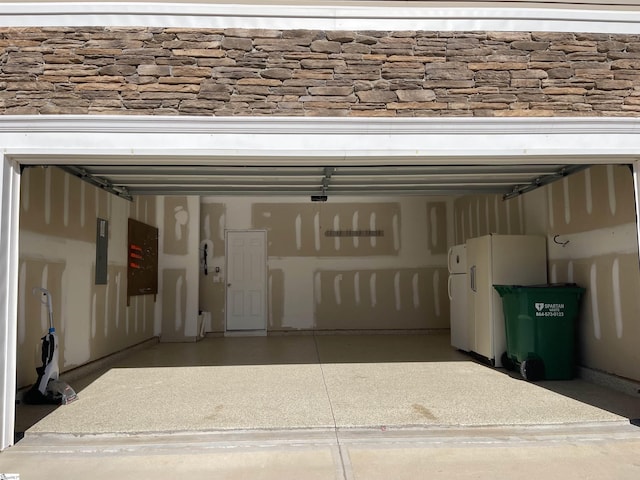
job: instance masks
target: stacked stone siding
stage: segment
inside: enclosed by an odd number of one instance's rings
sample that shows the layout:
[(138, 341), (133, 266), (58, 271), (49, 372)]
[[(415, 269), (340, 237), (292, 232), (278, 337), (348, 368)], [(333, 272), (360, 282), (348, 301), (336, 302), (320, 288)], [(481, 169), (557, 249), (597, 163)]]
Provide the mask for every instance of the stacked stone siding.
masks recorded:
[(640, 114), (640, 36), (566, 33), (315, 31), (245, 30), (191, 30), (167, 28), (0, 28), (0, 114), (113, 114), (239, 116), (273, 115), (296, 116), (633, 116)]

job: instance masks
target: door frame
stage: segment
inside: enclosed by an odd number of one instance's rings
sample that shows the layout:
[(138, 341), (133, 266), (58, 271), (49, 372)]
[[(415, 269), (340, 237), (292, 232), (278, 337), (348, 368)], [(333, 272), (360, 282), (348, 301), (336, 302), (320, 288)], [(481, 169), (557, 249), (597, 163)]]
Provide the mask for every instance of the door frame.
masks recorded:
[[(225, 310), (224, 331), (224, 336), (266, 336), (268, 324), (268, 298), (269, 294), (268, 287), (268, 268), (267, 241), (268, 235), (266, 229), (225, 229), (225, 264), (224, 285), (225, 293), (224, 297), (225, 301), (224, 312)], [(264, 312), (263, 321), (263, 328), (258, 330), (228, 330), (228, 314), (229, 310), (227, 306), (229, 263), (229, 256), (228, 252), (229, 248), (229, 233), (255, 233), (260, 232), (264, 234), (264, 283), (265, 293), (263, 303)]]
[(20, 168), (19, 164), (0, 153), (0, 265), (4, 273), (0, 278), (0, 432), (0, 451), (14, 444), (17, 357), (18, 275), (19, 240), (20, 190)]
[[(0, 328), (0, 360), (4, 366), (0, 371), (0, 451), (13, 444), (14, 427), (17, 312), (17, 269), (20, 191), (19, 173), (22, 165), (48, 165), (93, 163), (115, 165), (127, 162), (144, 165), (175, 162), (176, 158), (187, 158), (191, 163), (208, 165), (253, 164), (268, 161), (280, 165), (315, 165), (330, 158), (333, 165), (381, 165), (397, 162), (416, 165), (439, 164), (484, 164), (488, 157), (498, 164), (552, 163), (561, 158), (566, 164), (633, 164), (637, 213), (640, 210), (640, 118), (593, 117), (507, 118), (407, 118), (385, 119), (374, 118), (258, 117), (251, 118), (217, 117), (170, 117), (71, 115), (0, 115), (0, 145), (3, 149), (0, 173), (5, 187), (0, 198), (0, 263), (8, 267), (6, 276), (0, 280)], [(640, 217), (636, 222), (636, 234), (640, 243)]]

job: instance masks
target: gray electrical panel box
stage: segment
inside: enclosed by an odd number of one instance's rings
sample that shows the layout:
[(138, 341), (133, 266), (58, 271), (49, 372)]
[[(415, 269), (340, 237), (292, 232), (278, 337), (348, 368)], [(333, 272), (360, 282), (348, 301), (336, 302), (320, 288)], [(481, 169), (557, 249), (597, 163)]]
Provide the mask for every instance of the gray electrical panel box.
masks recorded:
[(108, 240), (108, 221), (104, 219), (98, 218), (97, 221), (96, 248), (95, 284), (102, 285), (107, 284), (107, 262)]

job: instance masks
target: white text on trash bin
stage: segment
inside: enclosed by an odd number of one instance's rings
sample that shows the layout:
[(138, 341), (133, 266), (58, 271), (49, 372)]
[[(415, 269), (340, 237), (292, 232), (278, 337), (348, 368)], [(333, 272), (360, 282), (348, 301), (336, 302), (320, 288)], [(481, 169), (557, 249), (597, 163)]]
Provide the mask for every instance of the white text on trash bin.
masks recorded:
[(561, 303), (550, 303), (536, 302), (535, 305), (536, 313), (536, 317), (564, 317), (564, 312), (565, 304)]

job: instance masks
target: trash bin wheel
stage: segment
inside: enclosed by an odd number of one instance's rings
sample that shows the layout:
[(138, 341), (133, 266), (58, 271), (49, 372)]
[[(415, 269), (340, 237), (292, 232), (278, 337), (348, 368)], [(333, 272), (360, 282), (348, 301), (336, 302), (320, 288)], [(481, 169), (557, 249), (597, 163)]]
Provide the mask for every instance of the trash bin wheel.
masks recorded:
[(523, 361), (520, 365), (520, 372), (523, 378), (528, 381), (536, 381), (544, 379), (544, 363), (539, 359), (535, 358), (531, 358)]
[(509, 357), (507, 352), (503, 352), (501, 356), (501, 361), (503, 368), (504, 368), (509, 371), (515, 371), (516, 369), (516, 365), (514, 361)]

